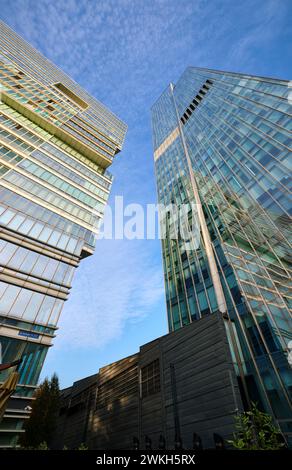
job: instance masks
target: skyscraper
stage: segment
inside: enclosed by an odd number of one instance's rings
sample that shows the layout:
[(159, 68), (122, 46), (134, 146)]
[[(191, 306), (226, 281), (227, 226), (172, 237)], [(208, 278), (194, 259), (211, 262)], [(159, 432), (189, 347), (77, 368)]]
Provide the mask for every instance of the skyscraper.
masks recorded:
[[(8, 363), (22, 357), (19, 385), (0, 425), (0, 447), (13, 446), (16, 442), (18, 433), (22, 432), (22, 423), (29, 413), (26, 408), (35, 389), (44, 360), (55, 335), (60, 314), (71, 287), (73, 274), (80, 261), (94, 252), (95, 238), (112, 183), (112, 178), (107, 169), (122, 146), (126, 130), (126, 125), (2, 22), (0, 28), (0, 72), (1, 76), (0, 131), (0, 341), (1, 362)], [(0, 382), (5, 380), (10, 370), (1, 373)]]
[(289, 97), (289, 81), (189, 67), (175, 85), (170, 84), (152, 108), (152, 119), (158, 200), (162, 204), (195, 204), (197, 209), (196, 218), (200, 225), (200, 242), (196, 249), (188, 250), (183, 239), (172, 237), (169, 225), (162, 245), (169, 331), (175, 330), (205, 315), (219, 310), (228, 319), (231, 350), (243, 400), (247, 407), (252, 400), (276, 419), (289, 440), (292, 436), (291, 391), (292, 380), (288, 357), (292, 337), (291, 322), (291, 258), (289, 228), (291, 213), (291, 136), (292, 124)]

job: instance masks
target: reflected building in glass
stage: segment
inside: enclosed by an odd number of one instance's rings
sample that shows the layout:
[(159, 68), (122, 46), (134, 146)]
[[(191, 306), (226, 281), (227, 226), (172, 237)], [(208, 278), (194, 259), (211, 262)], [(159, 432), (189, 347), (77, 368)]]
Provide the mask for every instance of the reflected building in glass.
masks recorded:
[[(59, 316), (70, 291), (74, 272), (81, 260), (93, 253), (96, 235), (110, 191), (112, 178), (107, 169), (122, 146), (126, 130), (126, 125), (2, 22), (0, 28), (0, 81), (1, 85), (0, 122), (0, 344), (1, 362), (8, 363), (22, 357), (19, 385), (0, 425), (0, 447), (14, 446), (23, 423), (29, 414), (27, 406), (36, 386), (45, 357), (56, 333)], [(1, 373), (0, 382), (4, 381), (11, 369)]]
[(288, 362), (288, 354), (292, 347), (291, 312), (291, 233), (288, 228), (291, 221), (291, 151), (292, 135), (291, 104), (289, 104), (289, 81), (189, 67), (175, 85), (169, 85), (152, 108), (152, 119), (158, 202), (162, 204), (197, 204), (197, 220), (200, 224), (200, 243), (197, 249), (187, 250), (182, 239), (172, 239), (168, 226), (162, 245), (169, 330), (173, 331), (203, 316), (219, 310), (225, 318), (235, 367), (244, 403), (247, 408), (252, 400), (275, 418), (288, 439), (292, 440), (291, 391), (292, 387), (291, 368)]

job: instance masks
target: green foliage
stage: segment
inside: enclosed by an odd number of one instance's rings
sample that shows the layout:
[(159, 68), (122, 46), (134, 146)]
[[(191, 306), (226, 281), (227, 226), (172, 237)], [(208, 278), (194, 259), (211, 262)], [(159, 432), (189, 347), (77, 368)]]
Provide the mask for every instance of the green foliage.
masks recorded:
[(83, 443), (81, 443), (78, 448), (77, 450), (88, 450), (88, 447)]
[(236, 416), (235, 421), (236, 419), (235, 427), (236, 431), (233, 435), (233, 440), (228, 441), (233, 447), (239, 450), (280, 450), (284, 445), (281, 441), (282, 435), (273, 423), (272, 417), (267, 414), (260, 411), (254, 403), (253, 403), (250, 411), (242, 413)]
[(21, 448), (20, 450), (50, 450), (46, 442), (44, 441), (42, 442), (37, 446), (36, 447), (32, 446), (26, 446)]
[(37, 450), (49, 450), (47, 443), (45, 441), (41, 443), (40, 443), (38, 447), (37, 446)]
[(58, 378), (55, 373), (50, 380), (46, 379), (44, 381), (37, 390), (35, 396), (36, 399), (32, 402), (32, 409), (30, 418), (25, 423), (25, 433), (21, 435), (20, 441), (20, 445), (25, 448), (31, 448), (43, 450), (48, 450), (47, 443), (51, 442), (56, 426), (56, 420), (59, 404), (60, 395)]

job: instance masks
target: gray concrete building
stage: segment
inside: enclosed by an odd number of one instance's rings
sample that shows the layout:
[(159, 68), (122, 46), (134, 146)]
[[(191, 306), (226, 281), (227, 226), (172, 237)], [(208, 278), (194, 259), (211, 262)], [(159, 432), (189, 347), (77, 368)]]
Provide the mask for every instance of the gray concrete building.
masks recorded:
[(214, 447), (213, 433), (218, 433), (225, 439), (230, 438), (234, 429), (234, 415), (243, 408), (239, 384), (236, 377), (233, 350), (230, 340), (231, 325), (229, 320), (225, 320), (221, 314), (215, 313), (204, 317), (181, 329), (161, 337), (140, 347), (138, 353), (101, 368), (97, 374), (75, 382), (71, 387), (63, 390), (55, 439), (53, 446), (57, 448), (76, 448), (83, 442), (91, 449), (133, 449), (133, 439), (139, 440), (140, 449), (145, 449), (145, 436), (150, 440), (153, 449), (157, 449), (161, 441), (165, 439), (166, 449), (174, 449), (175, 440), (181, 439), (184, 449), (193, 449), (193, 436), (195, 432), (201, 437), (204, 448)]

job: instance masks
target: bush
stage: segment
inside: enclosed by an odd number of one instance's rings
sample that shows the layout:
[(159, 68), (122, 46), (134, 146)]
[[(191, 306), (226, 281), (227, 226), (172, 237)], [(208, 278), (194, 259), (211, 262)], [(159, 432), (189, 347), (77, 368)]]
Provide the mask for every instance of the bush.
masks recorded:
[(252, 404), (251, 410), (240, 414), (235, 417), (236, 422), (235, 427), (236, 431), (233, 435), (233, 439), (228, 442), (235, 448), (239, 450), (278, 450), (284, 447), (283, 436), (273, 423), (272, 417), (265, 413), (260, 411), (254, 403)]
[(88, 447), (83, 443), (81, 443), (78, 448), (77, 450), (88, 450)]

